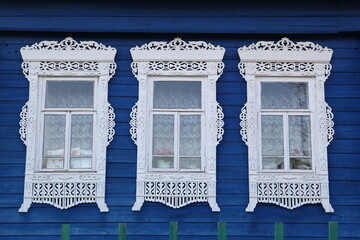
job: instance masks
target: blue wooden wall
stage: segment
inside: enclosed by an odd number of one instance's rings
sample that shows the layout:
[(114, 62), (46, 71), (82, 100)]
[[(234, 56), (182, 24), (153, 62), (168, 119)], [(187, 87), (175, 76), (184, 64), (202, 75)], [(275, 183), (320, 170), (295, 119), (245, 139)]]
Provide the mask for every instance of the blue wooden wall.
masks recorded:
[[(149, 240), (168, 239), (168, 221), (179, 222), (179, 240), (216, 240), (216, 222), (228, 222), (229, 240), (262, 240), (273, 239), (273, 222), (284, 222), (286, 239), (298, 240), (302, 239), (327, 240), (327, 224), (330, 220), (339, 222), (339, 239), (354, 240), (360, 238), (360, 46), (359, 34), (355, 31), (360, 30), (360, 12), (350, 6), (349, 2), (329, 1), (322, 12), (316, 12), (316, 8), (322, 7), (320, 3), (309, 6), (298, 4), (297, 11), (289, 7), (272, 8), (269, 4), (255, 10), (247, 6), (243, 10), (240, 5), (233, 8), (228, 5), (217, 11), (209, 6), (204, 7), (206, 11), (201, 11), (201, 6), (191, 11), (189, 6), (171, 9), (167, 4), (138, 9), (135, 4), (117, 10), (104, 6), (97, 12), (95, 4), (72, 9), (67, 5), (50, 6), (38, 5), (22, 8), (14, 4), (0, 8), (0, 240), (48, 240), (59, 239), (60, 223), (71, 223), (72, 240), (117, 239), (117, 222), (128, 222), (128, 240)], [(68, 36), (81, 40), (94, 40), (117, 49), (116, 61), (118, 68), (109, 86), (109, 100), (116, 111), (116, 135), (108, 150), (107, 162), (106, 201), (110, 209), (110, 213), (100, 213), (95, 204), (82, 204), (67, 210), (60, 210), (48, 205), (34, 204), (28, 213), (17, 213), (22, 202), (25, 165), (25, 146), (19, 138), (18, 127), (20, 109), (28, 98), (28, 83), (22, 73), (20, 47), (44, 40), (61, 40)], [(246, 213), (245, 208), (248, 202), (247, 148), (241, 139), (239, 132), (239, 112), (246, 100), (246, 85), (237, 68), (239, 59), (236, 51), (238, 47), (262, 40), (278, 40), (285, 36), (294, 41), (311, 41), (334, 49), (332, 73), (326, 83), (326, 100), (332, 108), (335, 115), (335, 137), (329, 148), (329, 166), (331, 202), (335, 210), (333, 214), (325, 213), (320, 205), (308, 205), (290, 211), (274, 205), (259, 204), (253, 213)], [(207, 203), (197, 203), (175, 210), (158, 203), (145, 203), (140, 212), (132, 212), (131, 207), (135, 200), (136, 148), (129, 135), (129, 113), (137, 98), (138, 84), (130, 69), (131, 57), (129, 51), (131, 47), (155, 40), (171, 41), (174, 37), (181, 37), (185, 40), (202, 40), (225, 47), (225, 70), (218, 82), (217, 98), (225, 113), (225, 136), (218, 147), (217, 188), (220, 213), (212, 213)]]

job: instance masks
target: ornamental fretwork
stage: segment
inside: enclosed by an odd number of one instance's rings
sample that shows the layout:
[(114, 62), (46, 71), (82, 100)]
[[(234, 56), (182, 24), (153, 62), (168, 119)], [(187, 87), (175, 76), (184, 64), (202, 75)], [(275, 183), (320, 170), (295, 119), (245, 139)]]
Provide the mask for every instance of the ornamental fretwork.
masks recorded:
[[(20, 138), (27, 146), (24, 196), (24, 200), (19, 212), (27, 212), (32, 203), (40, 203), (49, 204), (61, 209), (66, 209), (82, 203), (96, 203), (101, 212), (108, 212), (108, 208), (105, 202), (105, 182), (106, 148), (113, 139), (115, 132), (115, 113), (108, 100), (107, 92), (108, 82), (115, 72), (116, 66), (114, 59), (117, 49), (92, 41), (86, 41), (78, 42), (71, 38), (67, 38), (59, 42), (55, 41), (43, 41), (21, 49), (23, 60), (22, 67), (24, 75), (29, 81), (29, 99), (22, 109), (20, 116)], [(41, 103), (43, 94), (40, 87), (46, 77), (72, 79), (77, 77), (93, 79), (97, 83), (94, 93), (96, 117), (93, 121), (99, 125), (94, 127), (93, 162), (93, 167), (88, 173), (79, 171), (45, 171), (41, 168), (42, 152), (37, 150), (43, 148), (39, 145), (43, 124), (41, 120)]]
[[(334, 130), (333, 114), (331, 109), (325, 101), (324, 90), (324, 84), (330, 73), (331, 68), (330, 61), (332, 54), (332, 50), (311, 42), (293, 42), (286, 38), (284, 38), (277, 42), (270, 42), (262, 41), (238, 49), (240, 60), (239, 67), (240, 73), (245, 79), (247, 83), (247, 101), (240, 114), (240, 132), (242, 139), (248, 147), (249, 181), (249, 202), (246, 212), (253, 212), (258, 202), (275, 204), (288, 209), (293, 209), (303, 205), (321, 203), (326, 212), (333, 212), (329, 197), (329, 186), (327, 156), (327, 146), (333, 138)], [(260, 151), (259, 111), (259, 87), (261, 78), (272, 79), (285, 79), (290, 82), (299, 79), (305, 79), (315, 87), (311, 90), (314, 97), (313, 117), (311, 121), (313, 139), (316, 143), (316, 147), (313, 151), (312, 160), (313, 167), (312, 171), (302, 172), (287, 171), (283, 172), (271, 171), (263, 171), (260, 167), (261, 156)]]
[[(178, 38), (169, 42), (152, 42), (131, 49), (133, 61), (131, 65), (132, 71), (139, 82), (139, 99), (132, 109), (131, 113), (130, 130), (131, 138), (137, 146), (137, 168), (136, 201), (132, 209), (134, 211), (139, 211), (145, 201), (150, 202), (159, 202), (175, 209), (197, 202), (208, 202), (214, 212), (221, 211), (216, 202), (216, 147), (222, 139), (224, 131), (224, 115), (221, 107), (216, 101), (216, 82), (222, 73), (224, 68), (222, 61), (224, 53), (224, 48), (200, 41), (186, 42)], [(203, 102), (204, 120), (202, 122), (206, 144), (203, 143), (204, 151), (202, 158), (203, 170), (194, 172), (184, 171), (155, 171), (151, 169), (149, 155), (152, 140), (151, 135), (152, 128), (149, 117), (150, 109), (152, 102), (150, 102), (151, 82), (153, 77), (163, 77), (168, 81), (172, 79), (188, 79), (200, 79), (206, 92), (202, 92)]]

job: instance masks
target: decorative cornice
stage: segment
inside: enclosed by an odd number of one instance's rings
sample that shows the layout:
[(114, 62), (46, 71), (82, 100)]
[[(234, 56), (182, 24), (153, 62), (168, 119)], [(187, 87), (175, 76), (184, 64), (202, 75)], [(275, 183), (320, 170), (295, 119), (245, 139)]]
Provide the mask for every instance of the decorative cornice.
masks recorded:
[(132, 57), (134, 61), (158, 61), (156, 60), (165, 61), (221, 61), (224, 55), (225, 51), (223, 47), (218, 46), (202, 41), (193, 41), (185, 42), (180, 38), (176, 38), (169, 42), (159, 42), (155, 41), (139, 46), (134, 47), (130, 50)]
[(324, 52), (332, 52), (332, 50), (326, 47), (323, 47), (319, 45), (309, 41), (305, 42), (299, 42), (295, 43), (287, 38), (285, 37), (275, 43), (274, 41), (260, 41), (256, 43), (254, 43), (248, 46), (244, 46), (239, 48), (240, 51), (245, 50), (255, 50), (280, 51), (303, 51)]
[(74, 38), (68, 37), (63, 40), (59, 42), (57, 41), (41, 41), (40, 43), (36, 43), (30, 46), (26, 46), (21, 48), (21, 50), (55, 50), (59, 51), (70, 50), (101, 50), (116, 51), (116, 49), (110, 46), (106, 47), (106, 46), (100, 43), (98, 43), (94, 41), (82, 41), (78, 42), (73, 39)]
[(137, 46), (130, 49), (132, 50), (168, 50), (172, 51), (179, 50), (225, 50), (224, 48), (219, 46), (215, 46), (209, 43), (207, 43), (203, 41), (190, 41), (187, 43), (180, 38), (173, 38), (175, 39), (171, 41), (167, 43), (168, 42), (162, 41), (163, 42), (154, 41), (147, 44), (143, 44), (141, 47)]
[(59, 42), (57, 41), (41, 41), (40, 43), (36, 43), (30, 46), (26, 46), (21, 48), (21, 54), (24, 61), (113, 61), (116, 53), (116, 49), (112, 47), (101, 44), (94, 41), (84, 41), (76, 42), (72, 37), (68, 37), (63, 40)]
[(293, 61), (300, 62), (298, 61), (309, 62), (319, 62), (328, 63), (330, 60), (333, 52), (331, 48), (323, 47), (310, 41), (304, 42), (297, 42), (295, 43), (287, 38), (282, 38), (279, 42), (269, 41), (260, 41), (247, 46), (240, 47), (238, 50), (239, 55), (242, 62), (267, 61)]

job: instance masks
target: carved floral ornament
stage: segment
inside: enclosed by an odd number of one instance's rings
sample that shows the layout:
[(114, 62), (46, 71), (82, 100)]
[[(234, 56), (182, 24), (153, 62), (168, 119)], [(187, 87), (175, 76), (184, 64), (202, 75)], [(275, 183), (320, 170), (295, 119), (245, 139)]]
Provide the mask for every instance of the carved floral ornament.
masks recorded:
[[(333, 212), (329, 197), (329, 185), (327, 163), (327, 147), (333, 138), (334, 130), (333, 114), (331, 109), (325, 101), (324, 90), (324, 83), (330, 74), (331, 67), (330, 62), (332, 55), (332, 50), (311, 42), (293, 42), (286, 37), (277, 42), (267, 41), (261, 41), (238, 49), (240, 60), (239, 67), (240, 73), (247, 82), (247, 102), (241, 110), (240, 121), (242, 139), (248, 147), (249, 183), (249, 202), (246, 212), (253, 212), (258, 202), (275, 204), (288, 209), (292, 209), (307, 204), (321, 203), (326, 212)], [(317, 144), (312, 151), (312, 171), (304, 172), (284, 171), (280, 172), (275, 170), (264, 172), (260, 165), (262, 157), (260, 153), (261, 144), (259, 128), (260, 124), (258, 116), (262, 114), (260, 106), (259, 90), (261, 79), (265, 79), (269, 82), (274, 81), (298, 81), (295, 79), (301, 79), (314, 86), (314, 90), (309, 95), (313, 101), (312, 111), (306, 114), (313, 117), (311, 124), (314, 130), (311, 134), (312, 138)], [(267, 110), (267, 115), (277, 111)]]
[[(22, 68), (24, 74), (29, 81), (29, 99), (22, 109), (20, 116), (20, 138), (27, 147), (24, 200), (19, 212), (27, 212), (32, 203), (42, 203), (49, 204), (61, 209), (66, 209), (81, 203), (96, 203), (102, 213), (109, 211), (105, 202), (105, 181), (106, 149), (112, 140), (115, 133), (115, 115), (113, 107), (108, 102), (108, 82), (115, 73), (116, 65), (114, 61), (116, 49), (93, 41), (82, 41), (78, 42), (69, 37), (59, 42), (55, 41), (45, 41), (21, 48), (21, 54), (23, 58)], [(95, 138), (93, 140), (92, 153), (91, 174), (81, 173), (88, 171), (81, 168), (76, 171), (68, 171), (53, 169), (49, 171), (42, 166), (42, 152), (36, 149), (42, 149), (40, 140), (44, 126), (43, 117), (49, 112), (41, 111), (44, 97), (43, 86), (50, 80), (74, 81), (75, 77), (87, 80), (97, 82), (93, 92), (93, 98), (96, 102), (94, 109), (94, 122), (98, 125), (93, 128)], [(68, 114), (63, 108), (57, 108), (62, 115)], [(76, 109), (71, 112), (76, 114)]]
[[(137, 146), (137, 180), (136, 201), (132, 209), (139, 212), (144, 202), (159, 202), (176, 209), (195, 202), (208, 202), (212, 210), (216, 212), (220, 210), (216, 202), (216, 147), (222, 139), (224, 131), (224, 125), (222, 108), (216, 101), (216, 82), (224, 70), (223, 58), (225, 49), (202, 41), (194, 41), (186, 42), (178, 38), (168, 42), (152, 42), (130, 49), (133, 60), (131, 66), (133, 74), (139, 80), (139, 99), (130, 112), (131, 137)], [(163, 81), (183, 81), (182, 79), (189, 81), (201, 81), (204, 92), (200, 92), (205, 103), (202, 107), (203, 120), (200, 122), (204, 131), (204, 139), (207, 139), (206, 144), (201, 143), (205, 153), (201, 155), (201, 169), (195, 169), (188, 171), (181, 169), (177, 171), (161, 169), (161, 173), (153, 169), (149, 157), (149, 149), (152, 145), (151, 134), (152, 128), (149, 109), (152, 109), (151, 94), (152, 82), (155, 78)]]

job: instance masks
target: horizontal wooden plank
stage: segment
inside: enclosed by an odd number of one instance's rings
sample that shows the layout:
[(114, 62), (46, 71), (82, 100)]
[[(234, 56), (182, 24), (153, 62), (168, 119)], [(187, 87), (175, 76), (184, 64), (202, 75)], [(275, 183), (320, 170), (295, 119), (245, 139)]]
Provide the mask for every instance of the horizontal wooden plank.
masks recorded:
[(165, 17), (114, 17), (110, 16), (102, 17), (78, 16), (71, 17), (61, 16), (20, 16), (16, 17), (12, 16), (0, 16), (0, 30), (5, 31), (31, 31), (62, 32), (110, 32), (133, 33), (217, 33), (310, 33), (337, 33), (337, 17), (240, 17), (236, 16), (231, 18), (225, 17), (209, 18), (211, 17), (173, 17), (169, 16)]

